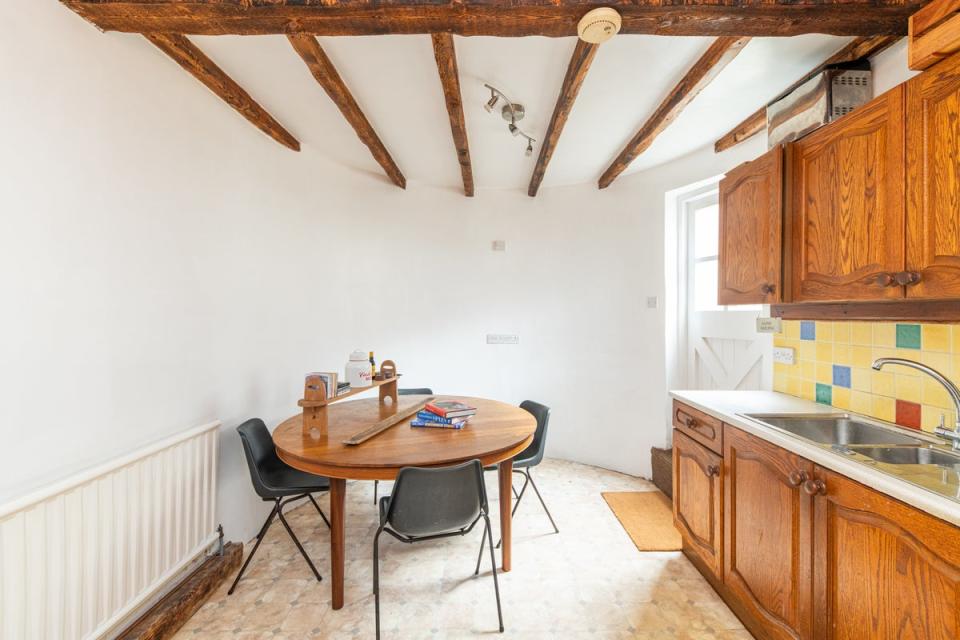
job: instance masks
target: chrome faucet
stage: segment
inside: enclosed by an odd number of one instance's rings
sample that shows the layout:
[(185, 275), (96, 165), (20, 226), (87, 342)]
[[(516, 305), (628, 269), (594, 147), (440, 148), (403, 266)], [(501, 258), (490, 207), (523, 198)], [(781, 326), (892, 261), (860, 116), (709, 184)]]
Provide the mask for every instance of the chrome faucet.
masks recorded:
[(942, 374), (929, 366), (908, 359), (896, 358), (880, 358), (873, 361), (872, 368), (878, 371), (888, 364), (899, 365), (915, 369), (930, 376), (945, 387), (954, 404), (956, 418), (953, 431), (946, 429), (943, 416), (941, 415), (940, 425), (934, 430), (935, 434), (944, 438), (951, 442), (953, 450), (960, 450), (960, 389)]

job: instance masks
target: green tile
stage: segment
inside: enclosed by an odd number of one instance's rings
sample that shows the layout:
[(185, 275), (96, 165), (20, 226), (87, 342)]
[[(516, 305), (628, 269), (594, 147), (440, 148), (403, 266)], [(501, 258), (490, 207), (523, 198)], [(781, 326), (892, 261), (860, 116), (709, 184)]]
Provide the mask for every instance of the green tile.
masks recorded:
[(915, 349), (921, 349), (921, 326), (917, 324), (896, 324), (896, 344), (897, 348)]
[(815, 395), (817, 403), (831, 405), (832, 403), (832, 386), (827, 384), (817, 383)]

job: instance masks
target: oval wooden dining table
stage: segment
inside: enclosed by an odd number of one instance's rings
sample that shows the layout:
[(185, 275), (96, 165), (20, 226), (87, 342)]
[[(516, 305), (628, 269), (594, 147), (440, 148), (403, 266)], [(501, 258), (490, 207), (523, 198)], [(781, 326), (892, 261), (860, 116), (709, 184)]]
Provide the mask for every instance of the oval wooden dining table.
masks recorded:
[(408, 418), (360, 445), (345, 445), (342, 441), (375, 423), (426, 400), (427, 396), (400, 396), (396, 404), (383, 403), (376, 398), (336, 403), (327, 406), (328, 418), (327, 434), (321, 434), (317, 429), (304, 433), (302, 413), (289, 418), (278, 426), (272, 435), (279, 458), (294, 468), (330, 478), (331, 570), (332, 609), (341, 609), (344, 603), (344, 527), (346, 480), (393, 480), (401, 468), (408, 466), (428, 467), (450, 465), (478, 458), (484, 466), (498, 465), (499, 505), (502, 542), (502, 572), (511, 570), (511, 551), (512, 459), (531, 444), (537, 423), (530, 413), (516, 406), (482, 398), (447, 396), (435, 396), (437, 400), (461, 401), (477, 408), (477, 413), (462, 430), (412, 427)]

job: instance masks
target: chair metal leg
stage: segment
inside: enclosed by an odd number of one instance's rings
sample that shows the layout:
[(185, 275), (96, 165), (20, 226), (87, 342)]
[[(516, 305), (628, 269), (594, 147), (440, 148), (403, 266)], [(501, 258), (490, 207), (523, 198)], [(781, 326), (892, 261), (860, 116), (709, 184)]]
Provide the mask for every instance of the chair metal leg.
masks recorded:
[(502, 634), (504, 628), (498, 582), (496, 563), (493, 546), (492, 533), (489, 517), (484, 513), (485, 527), (485, 538), (489, 538), (490, 548), (490, 554), (493, 577), (498, 614), (499, 630)]
[(304, 558), (316, 577), (318, 581), (322, 581), (322, 577), (303, 548), (299, 540), (283, 516), (282, 509), (278, 503), (277, 514), (281, 522), (294, 542), (296, 546)]
[(553, 519), (551, 514), (540, 493), (539, 492), (537, 487), (530, 473), (527, 469), (527, 476), (540, 502), (549, 518), (552, 525), (554, 529), (555, 533), (559, 534), (559, 530)]
[(377, 505), (378, 491), (378, 487), (379, 481), (375, 480), (374, 490), (373, 503), (375, 505)]
[(528, 484), (530, 480), (530, 477), (525, 470), (516, 470), (513, 472), (522, 474), (525, 479), (512, 511), (510, 515), (514, 515), (526, 490)]
[(277, 512), (278, 506), (280, 501), (277, 499), (269, 515), (257, 536), (255, 545), (243, 565), (240, 571), (228, 591), (228, 596), (232, 594), (258, 549)]
[(321, 517), (329, 529), (331, 525), (327, 517), (322, 510), (314, 498), (312, 494), (307, 494), (309, 499), (313, 504)]
[(382, 525), (375, 534), (373, 548), (373, 587), (375, 599), (375, 610), (376, 638), (379, 640), (380, 636), (380, 614), (379, 581), (379, 539), (384, 527)]
[(483, 535), (479, 553), (476, 567), (474, 575), (478, 575), (481, 562), (483, 556), (483, 552), (487, 541), (486, 530)]

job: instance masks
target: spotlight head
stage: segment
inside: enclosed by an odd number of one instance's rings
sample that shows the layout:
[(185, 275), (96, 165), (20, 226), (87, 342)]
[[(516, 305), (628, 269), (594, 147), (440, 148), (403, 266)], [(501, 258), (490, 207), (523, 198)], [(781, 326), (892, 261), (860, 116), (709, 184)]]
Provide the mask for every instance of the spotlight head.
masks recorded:
[(533, 151), (532, 141), (528, 141), (528, 144), (525, 151), (525, 156), (529, 157), (532, 155)]
[(515, 124), (511, 122), (508, 126), (508, 129), (513, 136), (515, 136), (519, 135), (519, 129)]
[(490, 99), (485, 103), (484, 108), (489, 114), (493, 109), (496, 105), (499, 99), (499, 97), (494, 94), (492, 94)]

